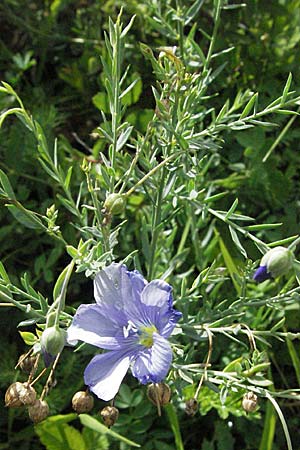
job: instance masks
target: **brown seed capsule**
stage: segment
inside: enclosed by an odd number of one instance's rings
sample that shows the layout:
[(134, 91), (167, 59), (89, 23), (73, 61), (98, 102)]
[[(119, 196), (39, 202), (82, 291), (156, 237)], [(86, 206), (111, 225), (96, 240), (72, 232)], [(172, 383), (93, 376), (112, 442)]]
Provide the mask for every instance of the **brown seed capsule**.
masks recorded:
[(5, 405), (8, 407), (20, 407), (25, 405), (29, 405), (33, 404), (36, 398), (36, 393), (34, 388), (30, 386), (30, 384), (26, 382), (24, 383), (16, 382), (9, 386), (6, 392), (5, 397)]
[(115, 423), (118, 419), (119, 415), (119, 411), (116, 407), (110, 406), (105, 406), (100, 412), (100, 414), (105, 425), (109, 428), (115, 424)]
[(8, 388), (5, 395), (5, 406), (8, 407), (20, 407), (24, 405), (22, 401), (20, 399), (19, 393), (22, 388), (22, 383), (18, 382), (14, 382), (16, 383), (11, 384)]
[(163, 383), (158, 383), (154, 384), (151, 384), (148, 386), (147, 393), (148, 398), (154, 405), (159, 406), (157, 405), (163, 406), (169, 403), (170, 402), (171, 394), (171, 390), (169, 386), (167, 384)]
[(36, 398), (36, 392), (35, 390), (29, 383), (25, 382), (26, 383), (22, 383), (22, 386), (19, 392), (19, 398), (20, 400), (23, 404), (28, 406), (33, 404), (35, 402)]
[(28, 411), (30, 419), (35, 423), (38, 423), (45, 419), (49, 414), (49, 407), (46, 401), (38, 399), (33, 405), (29, 406)]
[(83, 391), (78, 391), (80, 392), (75, 393), (72, 399), (72, 406), (75, 411), (79, 414), (84, 413), (91, 411), (94, 405), (94, 400), (92, 396), (87, 392)]
[(24, 354), (19, 357), (19, 358), (17, 366), (19, 366), (22, 371), (29, 374), (33, 368), (37, 358), (37, 356), (26, 356), (26, 354)]
[(258, 397), (252, 392), (251, 391), (244, 394), (242, 402), (242, 408), (247, 412), (252, 412), (256, 409), (258, 401)]
[(190, 416), (194, 416), (197, 413), (198, 409), (198, 403), (196, 399), (194, 398), (190, 398), (192, 399), (187, 400), (185, 404), (185, 410), (186, 414)]

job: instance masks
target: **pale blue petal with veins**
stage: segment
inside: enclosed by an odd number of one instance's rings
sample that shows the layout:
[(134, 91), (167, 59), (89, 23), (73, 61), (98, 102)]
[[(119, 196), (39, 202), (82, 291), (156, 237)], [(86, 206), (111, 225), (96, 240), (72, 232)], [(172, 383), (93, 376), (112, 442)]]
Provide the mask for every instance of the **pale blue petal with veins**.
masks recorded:
[(154, 280), (148, 283), (138, 271), (128, 271), (125, 265), (113, 263), (98, 273), (94, 281), (94, 292), (96, 304), (82, 305), (78, 308), (68, 332), (68, 342), (74, 344), (79, 340), (109, 351), (95, 356), (85, 369), (84, 378), (85, 382), (94, 393), (100, 398), (107, 401), (112, 399), (116, 394), (127, 371), (131, 367), (132, 373), (143, 385), (149, 382), (158, 383), (165, 378), (169, 370), (172, 360), (172, 349), (167, 339), (171, 334), (182, 314), (173, 308), (172, 287), (162, 280)]

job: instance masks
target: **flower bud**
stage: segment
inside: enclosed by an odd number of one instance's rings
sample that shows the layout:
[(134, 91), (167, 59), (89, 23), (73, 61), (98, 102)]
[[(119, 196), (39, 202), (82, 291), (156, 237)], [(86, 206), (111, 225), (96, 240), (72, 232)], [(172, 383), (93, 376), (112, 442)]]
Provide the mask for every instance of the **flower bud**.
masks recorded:
[(55, 325), (51, 327), (47, 328), (43, 331), (40, 342), (41, 342), (41, 347), (44, 358), (45, 364), (47, 368), (54, 360), (57, 354), (61, 352), (65, 344), (66, 340), (66, 332)]
[(125, 199), (124, 195), (119, 194), (115, 193), (111, 193), (106, 199), (104, 205), (104, 207), (106, 214), (117, 215), (121, 214), (124, 211), (125, 207)]
[(148, 398), (154, 405), (159, 406), (157, 405), (163, 406), (169, 403), (170, 402), (171, 394), (171, 390), (169, 386), (167, 384), (163, 383), (158, 383), (154, 384), (151, 384), (148, 386), (147, 393)]
[(33, 405), (29, 406), (28, 411), (30, 419), (35, 423), (38, 423), (45, 419), (49, 414), (49, 407), (46, 401), (38, 399)]
[(271, 278), (275, 278), (279, 276), (287, 273), (293, 266), (294, 255), (290, 250), (282, 246), (278, 246), (270, 250), (265, 254), (261, 260), (260, 265), (254, 274), (253, 279), (259, 283)]
[(26, 354), (24, 354), (19, 357), (19, 358), (17, 366), (19, 366), (22, 371), (29, 374), (33, 368), (36, 362), (37, 356), (26, 356)]
[(26, 405), (31, 405), (35, 402), (36, 398), (36, 392), (34, 388), (27, 382), (23, 383), (17, 382), (9, 386), (6, 392), (5, 397), (5, 405), (8, 407), (20, 407)]
[(190, 398), (192, 399), (187, 400), (185, 404), (185, 410), (186, 414), (190, 416), (194, 416), (197, 413), (198, 409), (198, 403), (196, 399), (194, 398)]
[(72, 399), (72, 406), (75, 411), (79, 414), (84, 413), (91, 411), (94, 405), (94, 400), (92, 396), (87, 392), (83, 391), (78, 391), (80, 392), (75, 393)]
[(100, 414), (105, 425), (109, 428), (115, 424), (118, 419), (119, 415), (119, 411), (116, 407), (110, 406), (105, 406), (100, 412)]
[(242, 407), (248, 414), (248, 412), (252, 412), (256, 409), (258, 401), (258, 397), (252, 392), (251, 391), (244, 394), (242, 402)]

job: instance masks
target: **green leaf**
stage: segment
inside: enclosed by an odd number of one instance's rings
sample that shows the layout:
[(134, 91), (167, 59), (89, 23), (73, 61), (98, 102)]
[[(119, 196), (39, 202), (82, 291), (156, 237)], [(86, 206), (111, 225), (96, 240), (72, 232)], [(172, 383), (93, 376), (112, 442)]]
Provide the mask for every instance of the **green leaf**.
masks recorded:
[(16, 198), (12, 187), (8, 178), (4, 172), (0, 169), (0, 182), (2, 186), (3, 189), (9, 198), (15, 200)]
[(175, 441), (176, 450), (184, 450), (184, 447), (182, 439), (179, 425), (179, 421), (174, 406), (171, 404), (167, 404), (164, 408), (167, 413), (170, 424), (174, 435)]
[(248, 116), (248, 115), (251, 111), (255, 105), (257, 101), (258, 95), (258, 93), (255, 93), (248, 102), (241, 114), (239, 118), (239, 120), (243, 119)]
[(234, 275), (238, 274), (238, 272), (237, 268), (221, 237), (219, 235), (218, 237), (219, 243), (222, 255), (223, 255), (224, 261), (227, 268), (231, 277), (237, 293), (239, 296), (241, 292), (241, 288), (240, 286), (236, 280), (236, 276)]
[(45, 228), (39, 218), (32, 211), (28, 210), (25, 208), (20, 204), (15, 205), (13, 204), (7, 204), (6, 206), (18, 222), (19, 222), (27, 228), (34, 229), (45, 230)]
[(63, 271), (58, 278), (54, 287), (53, 292), (53, 298), (55, 302), (59, 297), (65, 298), (67, 286), (74, 267), (74, 262), (72, 261)]
[(20, 334), (25, 343), (26, 344), (30, 346), (34, 345), (37, 341), (38, 339), (36, 335), (30, 332), (23, 332), (19, 331)]
[(116, 439), (125, 443), (130, 446), (135, 447), (140, 447), (140, 445), (122, 436), (108, 428), (99, 422), (99, 421), (92, 417), (86, 414), (80, 414), (79, 417), (80, 420), (83, 425), (95, 431), (104, 435), (108, 435)]
[(2, 262), (0, 260), (0, 275), (3, 281), (5, 281), (5, 283), (10, 284), (10, 280), (8, 275)]
[(287, 98), (291, 84), (292, 80), (292, 75), (290, 72), (284, 88), (281, 100), (281, 104), (284, 104)]
[(189, 24), (193, 19), (196, 15), (202, 6), (202, 5), (204, 2), (204, 0), (196, 0), (189, 9), (185, 12), (184, 16), (185, 20), (185, 26)]
[[(64, 423), (64, 419), (60, 420), (50, 420), (48, 419), (35, 426), (35, 430), (38, 435), (40, 439), (42, 444), (46, 447), (47, 450), (87, 450), (85, 442), (80, 432), (76, 429), (68, 424)], [(75, 418), (72, 413), (72, 420)]]

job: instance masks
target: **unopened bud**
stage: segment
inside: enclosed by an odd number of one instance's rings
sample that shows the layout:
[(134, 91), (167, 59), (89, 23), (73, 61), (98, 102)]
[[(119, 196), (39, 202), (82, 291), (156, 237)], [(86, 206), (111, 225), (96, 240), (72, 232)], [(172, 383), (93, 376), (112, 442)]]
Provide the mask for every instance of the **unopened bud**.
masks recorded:
[(116, 407), (110, 406), (105, 406), (100, 412), (100, 414), (105, 425), (109, 428), (115, 424), (118, 419), (119, 415), (119, 411)]
[(35, 402), (36, 398), (36, 392), (34, 388), (27, 382), (23, 383), (17, 382), (9, 386), (6, 392), (5, 397), (5, 405), (8, 407), (20, 407), (26, 405), (31, 405)]
[(94, 405), (94, 400), (92, 396), (88, 393), (84, 391), (80, 391), (76, 393), (75, 393), (72, 399), (72, 406), (75, 411), (79, 414), (84, 413), (91, 411)]
[(120, 214), (124, 211), (126, 202), (125, 199), (124, 195), (115, 193), (111, 193), (113, 194), (108, 195), (104, 203), (104, 210), (105, 210), (107, 214), (115, 215), (119, 215)]
[(287, 273), (293, 266), (294, 256), (291, 250), (281, 246), (277, 246), (266, 253), (261, 260), (259, 268), (256, 271), (253, 277), (253, 279), (259, 283), (271, 278), (275, 278), (279, 276)]
[(19, 357), (19, 358), (17, 366), (19, 366), (22, 371), (26, 373), (30, 373), (34, 366), (36, 362), (37, 356), (26, 356), (26, 354), (24, 354)]
[(55, 325), (45, 329), (42, 334), (40, 342), (43, 355), (46, 367), (47, 367), (53, 362), (55, 358), (62, 350), (66, 342), (66, 332)]
[(242, 402), (242, 408), (247, 412), (252, 412), (256, 409), (258, 401), (258, 397), (252, 392), (251, 391), (244, 394)]
[(185, 404), (185, 410), (186, 414), (190, 416), (194, 416), (197, 413), (198, 409), (198, 403), (196, 399), (194, 398), (190, 398), (192, 399), (187, 400)]
[(171, 390), (169, 386), (167, 384), (163, 383), (157, 383), (155, 384), (150, 384), (148, 387), (147, 391), (147, 395), (149, 399), (154, 405), (159, 406), (157, 405), (163, 406), (169, 403), (170, 402), (171, 394)]
[(30, 419), (35, 423), (38, 423), (45, 419), (49, 414), (49, 407), (46, 401), (38, 399), (33, 405), (29, 406), (28, 411)]

